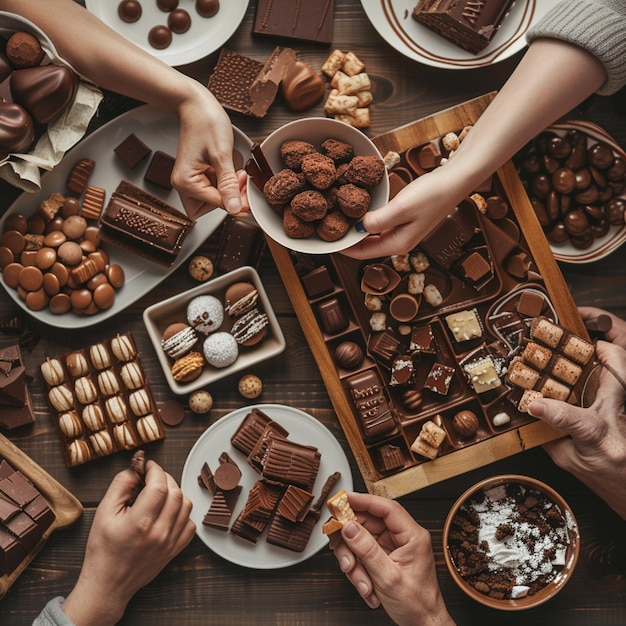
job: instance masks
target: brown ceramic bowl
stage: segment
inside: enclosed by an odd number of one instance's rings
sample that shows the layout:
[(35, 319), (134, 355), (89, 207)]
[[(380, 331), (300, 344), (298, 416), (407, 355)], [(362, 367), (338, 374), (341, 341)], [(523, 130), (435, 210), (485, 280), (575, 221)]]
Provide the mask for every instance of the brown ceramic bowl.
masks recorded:
[[(522, 610), (535, 607), (549, 600), (559, 592), (570, 578), (577, 562), (580, 548), (580, 539), (578, 527), (571, 508), (559, 494), (550, 487), (537, 479), (520, 475), (500, 475), (482, 480), (467, 490), (460, 496), (451, 509), (444, 524), (443, 537), (444, 558), (449, 571), (456, 584), (471, 598), (491, 608), (508, 611)], [(464, 503), (481, 491), (497, 494), (501, 486), (519, 486), (527, 490), (531, 489), (540, 492), (556, 505), (567, 522), (566, 526), (567, 546), (564, 551), (564, 564), (553, 568), (557, 572), (553, 580), (533, 593), (515, 598), (497, 599), (478, 590), (461, 575), (454, 558), (454, 542), (453, 521)]]

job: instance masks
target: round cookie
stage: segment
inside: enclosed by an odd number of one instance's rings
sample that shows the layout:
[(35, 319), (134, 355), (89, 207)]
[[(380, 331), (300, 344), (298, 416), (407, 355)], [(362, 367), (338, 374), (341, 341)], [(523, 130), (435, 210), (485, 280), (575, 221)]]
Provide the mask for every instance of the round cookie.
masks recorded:
[(238, 391), (245, 399), (254, 399), (260, 396), (263, 389), (263, 385), (261, 380), (258, 376), (251, 374), (247, 374), (240, 379), (238, 385)]
[(189, 382), (197, 378), (201, 373), (203, 368), (204, 362), (202, 355), (198, 352), (193, 351), (176, 360), (171, 368), (171, 374), (177, 382)]
[(238, 345), (236, 340), (230, 333), (224, 332), (218, 332), (208, 336), (205, 340), (203, 346), (204, 357), (210, 365), (219, 368), (223, 368), (229, 366), (237, 359), (238, 353)]
[(193, 328), (183, 322), (171, 324), (166, 328), (162, 336), (161, 345), (163, 350), (167, 356), (173, 359), (177, 359), (190, 352), (197, 341), (197, 335)]
[(214, 272), (214, 267), (212, 261), (205, 256), (197, 255), (192, 258), (189, 264), (188, 268), (190, 276), (195, 280), (199, 282), (204, 282), (210, 279)]
[(197, 331), (205, 335), (217, 331), (223, 323), (224, 315), (224, 307), (216, 296), (204, 295), (192, 299), (187, 308), (187, 319), (191, 327)]
[(213, 399), (210, 393), (205, 390), (198, 390), (189, 396), (189, 407), (192, 412), (196, 414), (205, 414), (209, 412), (213, 405)]
[(256, 288), (252, 283), (246, 282), (237, 282), (227, 288), (224, 299), (225, 303), (225, 310), (228, 315), (232, 317), (238, 317), (249, 311), (256, 305), (258, 298), (258, 292)]
[(252, 346), (257, 344), (265, 337), (269, 321), (267, 315), (255, 308), (236, 320), (231, 330), (232, 335), (238, 344), (245, 346)]

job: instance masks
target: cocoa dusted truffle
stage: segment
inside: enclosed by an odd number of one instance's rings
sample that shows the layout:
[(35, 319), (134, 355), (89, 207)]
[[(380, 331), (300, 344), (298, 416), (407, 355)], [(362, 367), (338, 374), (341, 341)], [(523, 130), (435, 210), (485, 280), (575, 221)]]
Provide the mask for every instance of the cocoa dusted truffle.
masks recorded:
[(304, 221), (298, 217), (290, 207), (286, 207), (283, 216), (283, 227), (287, 236), (292, 238), (299, 239), (310, 237), (315, 232), (316, 228), (314, 223)]
[(291, 203), (291, 207), (293, 211), (298, 217), (307, 222), (310, 222), (321, 219), (327, 214), (328, 208), (328, 204), (326, 198), (319, 191), (313, 190), (305, 190), (294, 197)]
[(345, 142), (330, 137), (321, 144), (321, 153), (327, 156), (337, 163), (348, 162), (353, 158), (354, 154), (352, 146)]
[(6, 55), (16, 68), (22, 68), (38, 66), (44, 58), (44, 52), (38, 39), (33, 35), (29, 33), (21, 31), (17, 31), (10, 36), (6, 45)]
[(324, 219), (319, 222), (315, 230), (318, 236), (325, 241), (329, 242), (339, 240), (347, 233), (350, 228), (350, 223), (343, 213), (336, 211), (328, 213)]
[(305, 175), (308, 182), (317, 189), (322, 190), (329, 188), (335, 182), (336, 176), (336, 169), (333, 160), (319, 153), (307, 155), (302, 159), (302, 171)]
[(280, 155), (287, 168), (297, 171), (300, 171), (303, 157), (317, 152), (316, 148), (311, 143), (300, 140), (288, 140), (283, 143), (280, 148)]
[(279, 205), (288, 203), (298, 193), (304, 190), (305, 182), (292, 170), (286, 169), (278, 172), (270, 178), (264, 186), (263, 193), (268, 202), (273, 205)]
[(378, 156), (356, 156), (351, 161), (344, 175), (348, 181), (361, 187), (370, 188), (376, 187), (381, 181), (385, 173), (385, 167), (383, 162)]
[(371, 198), (369, 193), (366, 189), (357, 186), (351, 183), (349, 183), (340, 187), (337, 193), (337, 203), (342, 212), (347, 216), (351, 218), (360, 218), (366, 213), (369, 207)]

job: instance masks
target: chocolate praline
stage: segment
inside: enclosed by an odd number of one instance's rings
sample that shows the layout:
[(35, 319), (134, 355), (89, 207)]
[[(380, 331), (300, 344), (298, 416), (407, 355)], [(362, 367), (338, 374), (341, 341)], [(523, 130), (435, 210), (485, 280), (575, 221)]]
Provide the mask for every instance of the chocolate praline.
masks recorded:
[(188, 31), (191, 26), (191, 18), (189, 14), (186, 10), (177, 8), (168, 15), (168, 26), (175, 34), (182, 34)]
[(170, 12), (178, 7), (179, 1), (177, 0), (157, 0), (156, 3), (159, 9), (165, 12)]
[(172, 31), (167, 26), (161, 25), (157, 25), (150, 30), (148, 34), (148, 40), (151, 46), (157, 49), (165, 49), (171, 44), (172, 38)]
[(218, 12), (220, 7), (219, 0), (196, 0), (195, 7), (199, 15), (203, 17), (208, 18), (215, 16)]
[(363, 351), (359, 345), (352, 341), (344, 341), (337, 346), (334, 353), (336, 362), (341, 367), (348, 370), (354, 370), (362, 364), (364, 356)]
[(136, 0), (124, 0), (118, 4), (118, 15), (121, 20), (126, 23), (133, 23), (139, 20), (142, 14), (142, 5)]

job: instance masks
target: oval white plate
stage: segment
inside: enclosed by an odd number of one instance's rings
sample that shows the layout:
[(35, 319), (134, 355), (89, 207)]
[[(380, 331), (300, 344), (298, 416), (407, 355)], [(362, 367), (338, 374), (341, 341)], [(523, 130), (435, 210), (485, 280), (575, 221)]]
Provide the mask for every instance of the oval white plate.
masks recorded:
[(148, 34), (151, 28), (158, 25), (167, 25), (168, 13), (161, 11), (157, 6), (156, 1), (142, 2), (142, 15), (136, 23), (125, 23), (119, 17), (117, 11), (119, 0), (85, 0), (86, 8), (114, 30), (136, 45), (172, 66), (176, 66), (190, 63), (209, 55), (220, 48), (238, 28), (246, 13), (249, 0), (222, 0), (218, 13), (213, 18), (204, 18), (196, 13), (193, 2), (189, 2), (179, 7), (187, 10), (191, 18), (191, 27), (185, 34), (173, 34), (172, 43), (166, 49), (160, 50), (153, 48), (148, 41)]
[(250, 489), (260, 477), (247, 462), (245, 456), (231, 445), (230, 438), (250, 410), (255, 406), (285, 428), (289, 433), (288, 439), (295, 442), (316, 446), (321, 454), (320, 468), (313, 492), (315, 502), (328, 476), (338, 470), (342, 475), (332, 492), (342, 490), (351, 491), (353, 487), (349, 463), (338, 441), (325, 426), (309, 414), (294, 408), (273, 404), (261, 404), (241, 407), (222, 417), (208, 428), (198, 439), (190, 451), (183, 468), (181, 483), (182, 490), (193, 502), (191, 517), (197, 526), (196, 535), (216, 554), (237, 565), (257, 569), (276, 569), (290, 566), (308, 559), (327, 544), (327, 539), (321, 530), (321, 524), (328, 516), (324, 505), (320, 520), (315, 526), (308, 544), (304, 551), (300, 553), (269, 544), (263, 534), (256, 545), (239, 538), (229, 531), (225, 532), (203, 525), (202, 521), (211, 504), (212, 496), (199, 485), (197, 478), (205, 461), (213, 471), (217, 466), (219, 457), (224, 450), (232, 457), (242, 472), (240, 483), (242, 490), (231, 520), (231, 525), (244, 507)]
[[(97, 162), (88, 183), (106, 189), (106, 202), (121, 180), (127, 180), (139, 187), (143, 187), (143, 177), (150, 157), (131, 170), (115, 155), (114, 148), (133, 132), (153, 151), (160, 150), (174, 157), (178, 144), (178, 118), (147, 105), (127, 112), (95, 131), (67, 153), (59, 165), (42, 177), (42, 189), (34, 194), (22, 193), (10, 207), (0, 221), (0, 233), (8, 216), (19, 212), (28, 217), (34, 214), (37, 206), (54, 192), (64, 193), (67, 177), (74, 166), (81, 158), (91, 158)], [(115, 303), (111, 308), (90, 316), (80, 316), (70, 312), (63, 315), (54, 315), (47, 309), (32, 312), (19, 297), (17, 291), (7, 286), (0, 272), (0, 282), (14, 301), (27, 313), (43, 323), (60, 328), (83, 328), (99, 323), (120, 312), (151, 290), (182, 264), (217, 228), (226, 216), (225, 210), (216, 209), (199, 218), (187, 237), (175, 263), (169, 269), (147, 261), (141, 257), (116, 247), (103, 244), (103, 248), (108, 252), (112, 263), (118, 263), (123, 267), (126, 278), (125, 285), (116, 292)], [(145, 188), (179, 210), (184, 211), (178, 193), (174, 190), (168, 191), (151, 185)], [(245, 161), (249, 158), (252, 142), (240, 131), (234, 127), (235, 147), (242, 155)]]
[(412, 18), (412, 12), (418, 2), (415, 0), (361, 0), (364, 10), (373, 26), (384, 40), (407, 57), (427, 65), (447, 69), (459, 69), (483, 67), (504, 60), (526, 47), (525, 32), (556, 4), (558, 0), (517, 0), (509, 14), (502, 22), (501, 28), (487, 47), (483, 51), (476, 55), (462, 49)]

